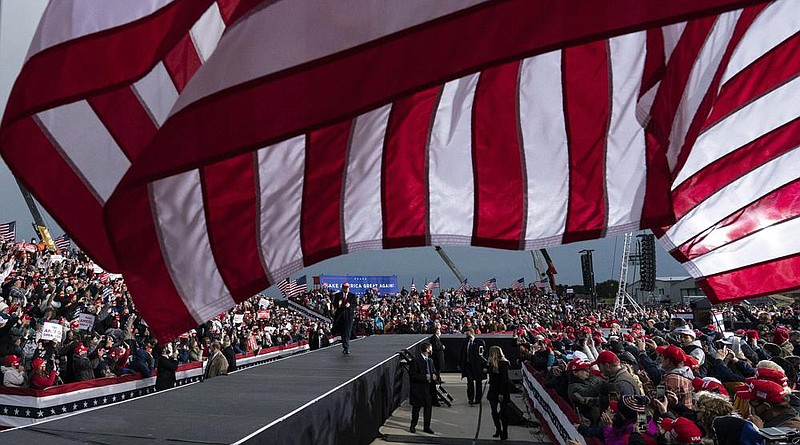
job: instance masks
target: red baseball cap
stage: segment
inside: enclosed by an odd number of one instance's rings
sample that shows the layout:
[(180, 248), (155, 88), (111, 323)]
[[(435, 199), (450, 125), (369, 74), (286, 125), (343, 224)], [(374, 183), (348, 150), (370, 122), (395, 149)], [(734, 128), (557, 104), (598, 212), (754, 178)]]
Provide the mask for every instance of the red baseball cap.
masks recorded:
[(686, 355), (684, 351), (678, 347), (674, 345), (670, 345), (668, 346), (660, 346), (656, 348), (657, 353), (663, 356), (672, 362), (676, 364), (680, 364), (686, 362)]
[(20, 361), (18, 357), (15, 355), (7, 355), (4, 359), (4, 365), (10, 367), (15, 367), (19, 366)]
[(777, 327), (774, 331), (773, 343), (777, 344), (779, 346), (788, 341), (790, 332), (788, 329), (781, 327)]
[(759, 339), (759, 335), (758, 331), (754, 330), (749, 330), (745, 331), (745, 336), (750, 338)]
[(697, 425), (689, 419), (682, 417), (680, 417), (674, 420), (670, 418), (664, 418), (661, 423), (661, 428), (666, 432), (667, 432), (673, 443), (687, 444), (700, 443), (702, 439), (702, 433)]
[(758, 379), (752, 379), (746, 382), (746, 387), (742, 390), (736, 392), (736, 397), (747, 400), (759, 400), (771, 403), (779, 403), (783, 401), (785, 396), (789, 394), (789, 389), (777, 383), (768, 380)]
[(597, 359), (592, 364), (619, 364), (620, 362), (618, 356), (611, 351), (605, 350), (599, 354)]
[(580, 370), (584, 370), (590, 368), (592, 365), (592, 363), (582, 358), (575, 358), (570, 361), (567, 367), (567, 371), (574, 372)]
[(727, 396), (729, 395), (724, 385), (716, 379), (707, 377), (705, 379), (697, 377), (693, 380), (692, 384), (695, 391), (707, 391), (721, 394)]
[(771, 381), (781, 385), (786, 386), (788, 381), (787, 376), (783, 372), (769, 368), (756, 368), (755, 378), (765, 380)]

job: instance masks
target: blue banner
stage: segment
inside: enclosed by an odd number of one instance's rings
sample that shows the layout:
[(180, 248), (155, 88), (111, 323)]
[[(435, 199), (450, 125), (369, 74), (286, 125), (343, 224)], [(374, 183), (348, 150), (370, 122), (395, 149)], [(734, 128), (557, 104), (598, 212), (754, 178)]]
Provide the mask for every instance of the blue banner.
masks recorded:
[(350, 291), (356, 294), (361, 295), (365, 294), (367, 290), (377, 288), (379, 294), (395, 294), (399, 293), (398, 280), (396, 275), (388, 276), (364, 276), (342, 275), (320, 275), (320, 285), (324, 288), (334, 291), (341, 291), (341, 285), (346, 282), (350, 284)]

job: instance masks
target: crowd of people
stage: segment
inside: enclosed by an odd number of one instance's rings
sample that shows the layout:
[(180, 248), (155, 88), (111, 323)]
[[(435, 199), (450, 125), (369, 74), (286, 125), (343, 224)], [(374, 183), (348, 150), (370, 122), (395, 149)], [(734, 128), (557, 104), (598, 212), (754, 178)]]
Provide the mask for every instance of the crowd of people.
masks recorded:
[(0, 368), (4, 387), (43, 389), (59, 384), (132, 374), (148, 377), (158, 368), (159, 386), (169, 387), (170, 376), (180, 364), (207, 360), (214, 356), (216, 344), (226, 359), (226, 365), (219, 373), (236, 370), (236, 355), (257, 352), (262, 349), (309, 340), (317, 348), (326, 345), (330, 326), (317, 322), (290, 308), (262, 295), (257, 295), (168, 343), (159, 343), (151, 334), (146, 323), (138, 314), (123, 279), (103, 271), (76, 248), (55, 255), (45, 249), (26, 249), (24, 243), (1, 243), (0, 248)]
[[(800, 381), (800, 310), (790, 306), (728, 304), (714, 309), (723, 316), (706, 325), (692, 324), (689, 306), (657, 306), (615, 313), (611, 307), (591, 307), (587, 301), (530, 288), (489, 290), (473, 288), (402, 292), (397, 295), (378, 295), (371, 292), (350, 301), (322, 289), (312, 289), (294, 300), (333, 321), (341, 305), (353, 306), (353, 335), (421, 333), (472, 333), (513, 332), (520, 359), (529, 363), (544, 382), (573, 407), (580, 419), (579, 433), (609, 445), (633, 443), (760, 443), (759, 429), (773, 427), (800, 429), (800, 399), (791, 392)], [(121, 277), (103, 272), (77, 249), (57, 255), (41, 250), (21, 249), (13, 243), (0, 244), (0, 353), (4, 386), (43, 389), (57, 384), (136, 373), (146, 378), (159, 369), (159, 390), (174, 385), (174, 372), (179, 364), (208, 360), (204, 373), (207, 379), (236, 369), (236, 355), (309, 339), (313, 348), (326, 347), (330, 326), (259, 294), (166, 344), (158, 343), (137, 311)], [(434, 338), (414, 376), (431, 382), (431, 356), (441, 362)], [(60, 336), (44, 335), (46, 325), (61, 327)], [(469, 402), (479, 403), (480, 388), (473, 388)], [(498, 427), (498, 436), (507, 437), (504, 428)]]

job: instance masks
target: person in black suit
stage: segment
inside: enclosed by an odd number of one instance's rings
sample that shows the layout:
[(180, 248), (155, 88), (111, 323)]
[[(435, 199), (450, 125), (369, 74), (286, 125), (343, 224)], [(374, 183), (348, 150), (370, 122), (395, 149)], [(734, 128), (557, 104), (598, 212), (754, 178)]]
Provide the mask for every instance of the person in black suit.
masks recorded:
[(436, 371), (437, 379), (441, 380), (440, 379), (440, 375), (445, 362), (445, 347), (441, 339), (441, 329), (437, 326), (434, 330), (433, 334), (428, 340), (432, 346), (432, 357)]
[(343, 283), (341, 291), (336, 293), (333, 300), (334, 314), (334, 329), (341, 334), (341, 338), (343, 349), (343, 354), (349, 354), (349, 342), (352, 332), (355, 311), (357, 304), (357, 296), (353, 293), (348, 292), (350, 287), (349, 283)]
[(156, 377), (155, 390), (160, 391), (174, 387), (176, 382), (176, 372), (178, 367), (177, 350), (174, 350), (172, 344), (168, 343), (166, 347), (162, 349), (162, 353), (157, 360), (157, 368), (158, 372)]
[(416, 426), (419, 419), (419, 411), (423, 409), (424, 433), (435, 434), (431, 428), (432, 402), (432, 388), (436, 383), (436, 376), (433, 361), (430, 356), (432, 349), (430, 343), (425, 342), (420, 345), (419, 353), (414, 358), (410, 365), (409, 371), (411, 387), (410, 392), (409, 401), (412, 407), (412, 413), (410, 429), (412, 433), (416, 433)]
[(470, 405), (480, 404), (482, 395), (482, 381), (486, 378), (484, 370), (486, 365), (486, 361), (484, 354), (485, 344), (483, 340), (476, 339), (473, 328), (468, 328), (466, 333), (467, 337), (461, 352), (460, 359), (460, 366), (462, 374), (462, 378), (467, 378), (467, 395)]
[(489, 351), (488, 368), (488, 372), (489, 386), (487, 396), (490, 405), (492, 416), (496, 429), (496, 433), (492, 436), (505, 441), (508, 437), (508, 403), (510, 403), (510, 393), (511, 383), (509, 377), (509, 362), (504, 355), (502, 349), (498, 346), (492, 346)]

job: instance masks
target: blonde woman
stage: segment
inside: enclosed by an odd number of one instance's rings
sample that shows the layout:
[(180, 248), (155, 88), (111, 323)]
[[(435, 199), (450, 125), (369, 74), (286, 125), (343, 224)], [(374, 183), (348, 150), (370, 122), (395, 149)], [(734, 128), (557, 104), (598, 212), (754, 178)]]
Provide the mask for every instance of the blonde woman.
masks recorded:
[(492, 416), (496, 429), (496, 431), (493, 437), (498, 437), (502, 440), (506, 440), (508, 436), (508, 420), (507, 411), (510, 400), (510, 389), (511, 385), (509, 377), (509, 362), (504, 355), (502, 349), (498, 346), (492, 346), (489, 351), (488, 368), (488, 375), (489, 385), (487, 397), (490, 404)]

